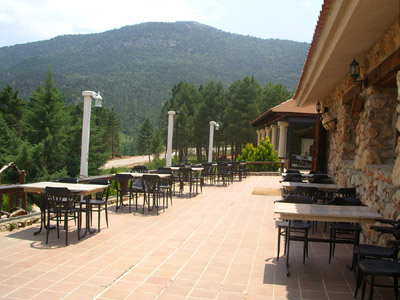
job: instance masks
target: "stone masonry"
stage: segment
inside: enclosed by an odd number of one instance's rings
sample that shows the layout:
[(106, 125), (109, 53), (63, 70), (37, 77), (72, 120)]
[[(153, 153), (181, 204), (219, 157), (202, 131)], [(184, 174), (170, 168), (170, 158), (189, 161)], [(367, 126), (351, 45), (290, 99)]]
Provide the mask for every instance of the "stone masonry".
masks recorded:
[[(335, 177), (335, 181), (346, 187), (356, 187), (358, 197), (366, 204), (385, 218), (400, 219), (400, 141), (399, 137), (400, 127), (400, 72), (397, 72), (397, 88), (381, 88), (373, 86), (364, 87), (355, 92), (353, 97), (349, 97), (349, 92), (355, 86), (349, 75), (328, 98), (322, 101), (324, 107), (328, 107), (329, 114), (337, 119), (336, 131), (329, 133), (327, 158), (328, 164), (328, 173)], [(400, 47), (400, 22), (397, 22), (366, 55), (360, 62), (360, 68), (366, 75), (396, 50)], [(377, 242), (384, 244), (383, 238), (376, 236), (366, 225), (363, 229), (363, 240), (367, 242)], [(352, 104), (358, 98), (362, 105), (361, 111), (352, 112)], [(363, 72), (360, 78), (364, 78)]]

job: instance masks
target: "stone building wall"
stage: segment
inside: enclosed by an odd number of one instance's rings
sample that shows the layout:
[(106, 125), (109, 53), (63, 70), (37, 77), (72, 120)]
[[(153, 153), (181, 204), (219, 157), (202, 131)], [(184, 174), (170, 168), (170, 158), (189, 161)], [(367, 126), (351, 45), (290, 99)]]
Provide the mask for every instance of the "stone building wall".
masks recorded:
[[(348, 93), (355, 86), (350, 76), (344, 79), (331, 95), (323, 101), (323, 106), (328, 108), (328, 113), (337, 119), (336, 131), (329, 133), (327, 158), (328, 162), (328, 173), (335, 177), (335, 181), (344, 186), (357, 188), (357, 193), (363, 203), (367, 205), (380, 214), (385, 218), (396, 219), (400, 218), (400, 139), (396, 140), (400, 129), (400, 100), (399, 96), (400, 84), (400, 72), (397, 77), (398, 88), (381, 88), (369, 86), (358, 93), (353, 97), (349, 97)], [(400, 22), (397, 22), (367, 54), (360, 62), (361, 78), (370, 72), (395, 51), (400, 47)], [(364, 226), (364, 240), (384, 243), (383, 239)], [(359, 113), (352, 112), (352, 104), (354, 97), (359, 97), (363, 107)]]

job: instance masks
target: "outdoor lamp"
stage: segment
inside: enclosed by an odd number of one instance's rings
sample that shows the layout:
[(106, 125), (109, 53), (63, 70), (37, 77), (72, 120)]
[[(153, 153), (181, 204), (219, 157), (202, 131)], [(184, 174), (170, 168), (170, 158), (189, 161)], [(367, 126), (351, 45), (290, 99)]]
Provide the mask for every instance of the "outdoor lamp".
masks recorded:
[[(316, 110), (318, 114), (320, 114), (322, 110), (322, 104), (318, 101), (316, 105)], [(327, 113), (328, 111), (328, 107), (323, 107), (323, 111), (322, 114)]]
[(98, 92), (94, 98), (95, 99), (95, 103), (94, 106), (97, 107), (102, 107), (102, 99), (103, 99), (100, 94), (100, 92)]
[(84, 98), (83, 116), (82, 129), (82, 138), (81, 151), (80, 174), (80, 178), (88, 177), (88, 160), (89, 150), (90, 128), (91, 106), (93, 97), (95, 100), (95, 107), (102, 107), (102, 98), (99, 91), (98, 93), (91, 91), (83, 91), (82, 95)]
[(358, 77), (360, 77), (360, 67), (358, 62), (357, 62), (354, 57), (353, 60), (350, 65), (350, 75), (353, 79), (354, 82), (359, 84), (362, 88), (363, 83), (366, 88), (367, 86), (367, 77), (364, 79), (357, 80)]
[(322, 106), (320, 102), (318, 101), (316, 105), (316, 110), (318, 114), (320, 114)]
[(219, 129), (219, 126), (221, 126), (217, 123), (216, 123), (215, 128), (218, 132)]

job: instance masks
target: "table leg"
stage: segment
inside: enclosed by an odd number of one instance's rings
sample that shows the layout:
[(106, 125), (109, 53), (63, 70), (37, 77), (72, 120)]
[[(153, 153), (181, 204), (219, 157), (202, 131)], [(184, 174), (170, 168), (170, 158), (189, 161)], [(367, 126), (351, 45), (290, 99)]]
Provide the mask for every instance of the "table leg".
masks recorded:
[[(43, 194), (40, 196), (42, 197), (41, 204), (41, 208), (40, 206), (41, 212), (41, 222), (40, 227), (38, 231), (34, 232), (34, 235), (38, 235), (42, 230), (43, 228), (47, 229), (46, 222), (46, 214), (45, 199), (45, 195)], [(55, 226), (51, 226), (50, 229), (50, 230), (55, 229)]]
[(358, 224), (355, 224), (355, 233), (354, 237), (353, 252), (352, 262), (351, 265), (347, 265), (347, 266), (350, 271), (354, 271), (355, 270), (355, 266), (357, 262), (356, 261), (356, 255), (354, 253), (355, 247), (359, 244), (360, 234), (360, 224), (356, 223)]
[(292, 221), (288, 220), (288, 226), (286, 236), (286, 274), (288, 278), (290, 276), (289, 267), (289, 262), (290, 244), (290, 232), (291, 228), (290, 227), (291, 222)]
[(86, 236), (87, 232), (89, 232), (91, 234), (95, 232), (95, 230), (91, 230), (90, 225), (90, 199), (89, 195), (87, 196), (86, 197), (86, 226), (84, 234), (80, 237), (82, 238)]

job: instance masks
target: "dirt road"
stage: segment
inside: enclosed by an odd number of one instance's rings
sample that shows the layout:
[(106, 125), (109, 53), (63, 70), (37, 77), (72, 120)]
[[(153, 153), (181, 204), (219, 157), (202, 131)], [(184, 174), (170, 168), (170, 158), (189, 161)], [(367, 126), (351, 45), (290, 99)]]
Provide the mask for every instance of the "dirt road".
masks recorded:
[(113, 167), (131, 167), (135, 165), (137, 165), (144, 164), (148, 162), (148, 156), (144, 155), (146, 156), (137, 156), (118, 158), (114, 158), (113, 160), (109, 160), (103, 167), (103, 169), (110, 169)]

